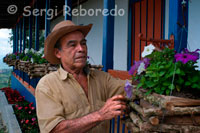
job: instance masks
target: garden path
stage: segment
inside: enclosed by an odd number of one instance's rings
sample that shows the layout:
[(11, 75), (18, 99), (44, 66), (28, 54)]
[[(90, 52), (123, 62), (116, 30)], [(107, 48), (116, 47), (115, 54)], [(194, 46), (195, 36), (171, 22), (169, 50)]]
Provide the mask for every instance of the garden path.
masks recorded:
[(8, 131), (4, 123), (3, 122), (1, 115), (1, 112), (0, 114), (0, 133), (8, 133)]

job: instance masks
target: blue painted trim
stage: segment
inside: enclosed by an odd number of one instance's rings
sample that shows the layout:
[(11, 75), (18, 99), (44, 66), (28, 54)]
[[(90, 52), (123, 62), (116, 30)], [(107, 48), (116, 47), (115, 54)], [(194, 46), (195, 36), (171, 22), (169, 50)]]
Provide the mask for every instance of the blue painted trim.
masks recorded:
[(37, 85), (40, 79), (41, 78), (34, 78), (30, 79), (30, 85), (34, 88), (36, 88)]
[[(125, 124), (123, 122), (122, 127), (122, 133), (126, 132), (125, 131)], [(126, 115), (123, 115), (123, 119), (125, 116)]]
[(175, 39), (175, 49), (177, 52), (181, 52), (182, 49), (187, 47), (187, 39), (188, 23), (188, 2), (187, 0), (186, 7), (186, 12), (184, 13), (186, 20), (186, 26), (184, 27), (179, 26), (177, 23), (178, 21), (182, 26), (184, 23), (182, 13), (182, 6), (181, 2), (183, 2), (180, 0), (169, 0), (169, 10), (170, 8), (169, 13), (169, 33), (168, 35), (170, 39), (170, 35), (173, 34)]
[(112, 121), (112, 133), (115, 133), (115, 118), (113, 118)]
[(25, 17), (23, 17), (23, 54), (26, 47), (26, 31), (25, 24), (26, 20), (25, 22)]
[(165, 39), (165, 16), (166, 18), (165, 14), (166, 4), (166, 0), (161, 1), (163, 2), (163, 34), (162, 38)]
[(111, 133), (112, 124), (112, 120), (110, 120), (109, 133)]
[[(141, 11), (142, 13), (141, 6), (141, 0), (140, 3), (140, 34), (141, 32)], [(140, 54), (139, 57), (140, 55), (140, 61), (141, 59), (141, 39), (139, 42), (139, 48), (140, 52), (139, 50)]]
[(25, 100), (30, 101), (28, 102), (33, 102), (34, 106), (36, 106), (35, 98), (26, 88), (23, 84), (22, 85), (18, 79), (16, 79), (12, 74), (11, 76), (11, 88), (18, 90), (22, 96), (25, 96)]
[(128, 43), (127, 58), (127, 69), (128, 71), (131, 67), (131, 57), (132, 43), (132, 22), (133, 24), (132, 19), (132, 5), (133, 1), (130, 0), (129, 2), (128, 17)]
[[(71, 12), (72, 8), (72, 0), (65, 0), (65, 20), (72, 20), (72, 16)], [(68, 14), (67, 12), (69, 7), (70, 11)], [(69, 14), (70, 14), (70, 15), (69, 16)]]
[(49, 17), (47, 12), (50, 7), (50, 0), (46, 0), (46, 9), (45, 22), (45, 39), (47, 37), (50, 32), (50, 15)]
[(29, 82), (28, 78), (28, 74), (24, 72), (24, 81), (28, 83)]
[(32, 25), (33, 19), (32, 21), (33, 17), (31, 14), (29, 17), (29, 49), (33, 48), (32, 47)]
[(20, 46), (19, 45), (20, 51), (21, 54), (22, 52), (22, 30), (23, 26), (22, 28), (23, 24), (22, 26), (23, 23), (22, 22), (24, 21), (20, 20), (20, 38), (19, 42)]
[(129, 0), (133, 3), (134, 2), (138, 2), (142, 0)]
[[(35, 19), (35, 50), (38, 51), (39, 49), (39, 28), (40, 16), (36, 16)], [(36, 9), (39, 9), (39, 5), (37, 1), (36, 2)]]
[[(104, 67), (103, 66), (103, 71), (107, 71), (109, 69), (113, 69), (113, 58), (114, 42), (114, 16), (111, 16), (110, 14), (108, 15), (103, 17), (103, 52), (102, 63)], [(110, 12), (110, 10), (115, 8), (115, 0), (104, 0), (104, 9), (108, 9)]]
[(22, 53), (22, 34), (23, 22), (21, 19), (19, 25), (20, 23), (20, 53)]
[(117, 133), (120, 133), (120, 116), (118, 116), (117, 119)]
[(19, 33), (18, 30), (19, 32), (18, 27), (19, 27), (17, 23), (16, 28), (16, 52), (18, 52), (18, 41)]

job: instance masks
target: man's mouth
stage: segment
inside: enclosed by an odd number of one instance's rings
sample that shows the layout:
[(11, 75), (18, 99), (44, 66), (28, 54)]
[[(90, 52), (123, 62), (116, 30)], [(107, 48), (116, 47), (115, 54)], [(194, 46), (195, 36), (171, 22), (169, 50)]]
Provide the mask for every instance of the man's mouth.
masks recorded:
[(80, 56), (78, 57), (74, 58), (76, 59), (85, 59), (87, 57), (85, 56)]

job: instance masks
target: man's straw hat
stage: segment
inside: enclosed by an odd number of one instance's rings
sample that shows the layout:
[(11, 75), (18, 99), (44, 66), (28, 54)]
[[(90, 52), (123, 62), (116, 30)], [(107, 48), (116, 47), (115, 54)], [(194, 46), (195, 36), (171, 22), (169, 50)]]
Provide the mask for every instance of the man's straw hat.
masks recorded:
[(55, 56), (54, 51), (54, 47), (57, 41), (62, 37), (68, 33), (75, 31), (79, 31), (83, 33), (84, 37), (86, 37), (86, 36), (91, 29), (92, 28), (92, 24), (91, 24), (84, 26), (75, 25), (72, 21), (66, 20), (64, 21), (63, 21), (59, 23), (54, 27), (52, 31), (48, 36), (45, 41), (44, 52), (45, 59), (49, 61), (52, 64), (59, 64), (61, 63), (59, 59)]

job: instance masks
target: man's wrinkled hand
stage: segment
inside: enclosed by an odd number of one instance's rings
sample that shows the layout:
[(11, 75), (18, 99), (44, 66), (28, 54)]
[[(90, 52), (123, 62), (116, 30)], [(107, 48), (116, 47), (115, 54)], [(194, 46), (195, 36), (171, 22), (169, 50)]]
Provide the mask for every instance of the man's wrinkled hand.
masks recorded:
[(119, 115), (123, 115), (124, 114), (127, 107), (126, 106), (125, 97), (121, 95), (118, 95), (114, 96), (106, 101), (105, 105), (97, 112), (100, 114), (102, 120), (109, 120)]

